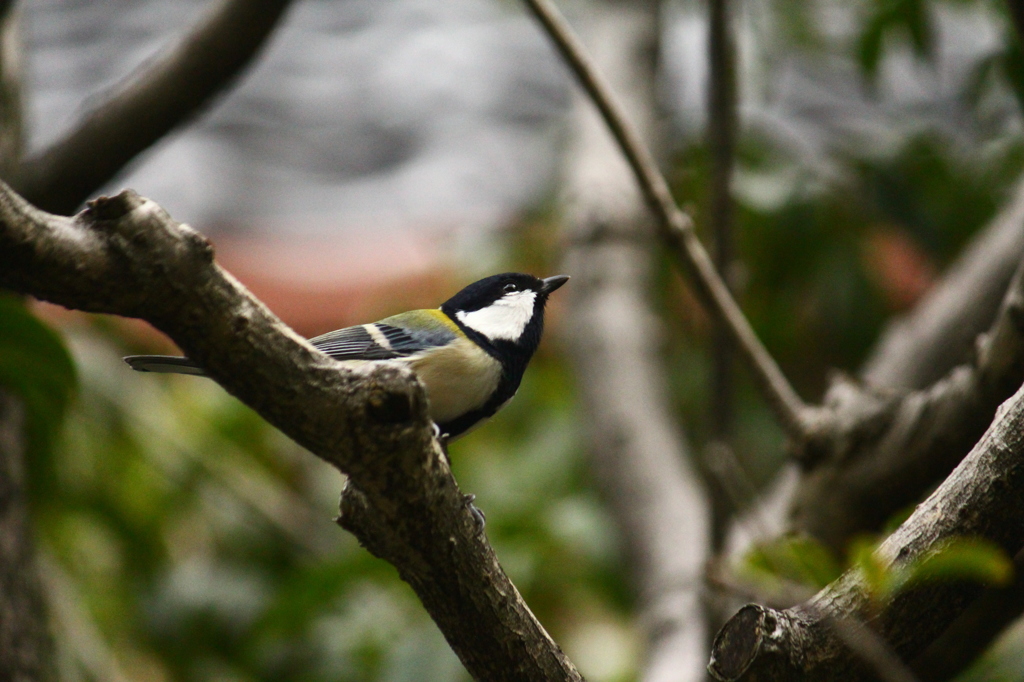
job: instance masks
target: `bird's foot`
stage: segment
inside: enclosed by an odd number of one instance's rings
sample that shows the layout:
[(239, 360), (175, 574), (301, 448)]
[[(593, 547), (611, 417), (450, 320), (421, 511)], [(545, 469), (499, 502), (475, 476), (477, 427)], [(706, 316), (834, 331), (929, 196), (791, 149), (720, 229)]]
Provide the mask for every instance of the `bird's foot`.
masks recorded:
[(473, 494), (466, 494), (463, 499), (469, 510), (473, 516), (476, 527), (477, 534), (482, 534), (486, 525), (486, 518), (485, 513), (474, 504), (476, 496)]
[(450, 437), (448, 433), (443, 433), (437, 423), (432, 423), (434, 439), (438, 441), (446, 461), (450, 467), (451, 462), (448, 451), (448, 442)]

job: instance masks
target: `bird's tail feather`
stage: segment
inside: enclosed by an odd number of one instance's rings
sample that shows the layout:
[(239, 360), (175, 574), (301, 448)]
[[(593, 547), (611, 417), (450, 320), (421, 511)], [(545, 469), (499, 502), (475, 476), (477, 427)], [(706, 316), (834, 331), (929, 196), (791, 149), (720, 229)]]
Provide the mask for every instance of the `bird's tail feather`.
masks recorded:
[(135, 355), (124, 357), (124, 361), (134, 370), (144, 372), (169, 373), (203, 376), (207, 376), (205, 370), (187, 357), (155, 355)]

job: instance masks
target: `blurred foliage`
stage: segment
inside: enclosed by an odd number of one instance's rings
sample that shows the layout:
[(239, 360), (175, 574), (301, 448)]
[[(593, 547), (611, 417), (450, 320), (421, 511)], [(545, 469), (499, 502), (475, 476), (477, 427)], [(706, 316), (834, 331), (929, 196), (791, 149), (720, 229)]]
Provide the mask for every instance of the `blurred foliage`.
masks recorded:
[(979, 538), (955, 537), (940, 543), (930, 551), (912, 561), (893, 566), (882, 560), (877, 552), (880, 541), (876, 539), (861, 539), (853, 544), (849, 553), (851, 566), (859, 571), (868, 594), (874, 602), (881, 603), (907, 590), (932, 582), (964, 581), (989, 586), (1006, 586), (1013, 577), (1013, 564), (1004, 551), (992, 542)]
[(1013, 562), (1000, 547), (985, 539), (968, 537), (953, 537), (942, 542), (925, 554), (907, 562), (892, 565), (879, 555), (878, 550), (886, 535), (858, 537), (849, 547), (843, 567), (829, 548), (808, 536), (790, 534), (755, 545), (730, 569), (741, 584), (758, 593), (782, 602), (801, 601), (838, 578), (844, 571), (853, 570), (858, 572), (869, 602), (880, 606), (905, 591), (933, 582), (971, 582), (986, 586), (1007, 586), (1014, 576)]
[[(466, 674), (414, 597), (390, 566), (370, 556), (333, 523), (342, 476), (294, 445), (211, 382), (202, 379), (131, 374), (120, 355), (155, 350), (119, 324), (101, 317), (65, 329), (80, 375), (78, 398), (57, 427), (76, 376), (62, 345), (13, 298), (0, 298), (0, 382), (22, 395), (30, 416), (30, 441), (42, 444), (29, 459), (29, 474), (65, 680), (84, 680), (353, 680), (466, 680)], [(991, 219), (1024, 168), (1024, 143), (1018, 129), (967, 148), (935, 131), (917, 130), (881, 154), (835, 151), (836, 173), (823, 179), (755, 130), (741, 139), (736, 181), (740, 300), (757, 331), (806, 399), (819, 397), (831, 367), (856, 372), (886, 319), (910, 308), (974, 233)], [(514, 402), (493, 421), (452, 446), (453, 467), (463, 489), (476, 495), (501, 562), (544, 624), (591, 680), (614, 682), (636, 679), (642, 641), (615, 525), (589, 484), (572, 380), (549, 335)], [(1006, 558), (981, 544), (960, 540), (896, 575), (877, 566), (869, 543), (853, 547), (845, 562), (807, 539), (787, 537), (758, 547), (743, 564), (748, 577), (821, 587), (852, 561), (880, 591), (903, 589), (921, 580), (963, 578), (997, 583), (1005, 577)], [(654, 290), (667, 325), (665, 359), (679, 414), (698, 453), (707, 439), (710, 373), (708, 320), (666, 259), (659, 264)], [(851, 45), (828, 46), (815, 24), (813, 2), (773, 0), (788, 41), (807, 49), (845, 51), (871, 78), (900, 34), (924, 57), (932, 49), (930, 5), (922, 0), (866, 1)], [(782, 433), (744, 374), (738, 373), (735, 447), (753, 490), (768, 481), (784, 457)], [(550, 204), (510, 230), (500, 248), (503, 267), (552, 274), (559, 245)], [(1024, 102), (1024, 62), (1017, 41), (1007, 39), (1004, 51), (978, 64), (963, 99), (976, 110), (982, 131), (984, 101), (993, 89), (1009, 88)], [(705, 145), (692, 140), (680, 145), (672, 161), (674, 190), (702, 226), (706, 223), (709, 158)], [(1013, 643), (1005, 643), (975, 671), (1012, 671)]]
[(23, 299), (0, 291), (0, 385), (18, 395), (25, 409), (26, 448), (28, 458), (48, 460), (53, 442), (53, 436), (59, 429), (63, 416), (76, 385), (75, 367), (67, 350), (58, 335), (29, 312)]
[[(856, 374), (886, 320), (910, 308), (958, 253), (968, 239), (991, 220), (1012, 189), (1024, 164), (1024, 141), (1017, 139), (978, 150), (964, 150), (933, 132), (910, 137), (887, 157), (875, 158), (840, 157), (843, 172), (831, 184), (807, 177), (794, 180), (793, 161), (752, 134), (742, 141), (738, 174), (749, 182), (790, 188), (767, 205), (739, 197), (736, 230), (741, 265), (738, 296), (751, 323), (802, 395), (811, 400), (819, 399), (833, 368)], [(679, 412), (695, 442), (706, 442), (711, 375), (708, 319), (666, 259), (656, 287), (670, 328), (667, 353)], [(768, 481), (784, 455), (782, 434), (745, 373), (738, 372), (735, 449), (754, 485)], [(709, 153), (701, 143), (683, 149), (675, 160), (675, 193), (693, 212), (698, 226), (705, 225)]]
[(925, 0), (871, 0), (867, 5), (867, 10), (857, 42), (857, 58), (862, 69), (867, 76), (872, 78), (877, 74), (879, 63), (883, 55), (883, 42), (893, 34), (907, 37), (916, 55), (922, 58), (930, 57), (934, 46), (934, 37), (929, 3)]
[(829, 549), (812, 538), (802, 535), (785, 535), (779, 538), (755, 545), (741, 560), (734, 570), (738, 578), (757, 587), (758, 591), (768, 594), (782, 594), (791, 585), (809, 588), (815, 591), (820, 589), (840, 576), (842, 572), (841, 564)]
[[(118, 325), (102, 318), (66, 330), (82, 375), (81, 389), (52, 459), (31, 461), (48, 593), (52, 595), (63, 670), (66, 680), (460, 680), (469, 678), (417, 600), (389, 565), (372, 557), (332, 522), (343, 477), (296, 446), (211, 382), (197, 378), (133, 374), (120, 360), (122, 353), (153, 350), (126, 340)], [(594, 680), (630, 680), (636, 665), (638, 635), (628, 617), (632, 605), (623, 578), (616, 527), (587, 486), (571, 389), (565, 367), (546, 349), (535, 360), (515, 402), (484, 428), (451, 446), (457, 479), (488, 515), (487, 530), (508, 573), (548, 628)]]

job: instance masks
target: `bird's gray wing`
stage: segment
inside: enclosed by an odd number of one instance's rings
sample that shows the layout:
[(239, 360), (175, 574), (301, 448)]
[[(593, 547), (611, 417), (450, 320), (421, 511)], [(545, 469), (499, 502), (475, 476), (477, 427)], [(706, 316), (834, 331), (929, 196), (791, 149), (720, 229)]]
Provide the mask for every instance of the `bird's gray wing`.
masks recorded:
[(458, 328), (440, 310), (416, 310), (390, 317), (375, 323), (345, 328), (310, 339), (311, 343), (322, 352), (338, 360), (380, 360), (407, 357), (435, 347), (446, 345), (456, 338)]

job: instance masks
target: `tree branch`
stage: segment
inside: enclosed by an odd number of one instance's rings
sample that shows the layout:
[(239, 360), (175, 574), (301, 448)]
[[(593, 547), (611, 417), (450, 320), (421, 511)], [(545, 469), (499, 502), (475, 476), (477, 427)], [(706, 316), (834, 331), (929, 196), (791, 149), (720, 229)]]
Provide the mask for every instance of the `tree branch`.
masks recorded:
[(110, 98), (88, 114), (75, 130), (35, 157), (24, 161), (10, 178), (11, 184), (33, 204), (51, 212), (65, 214), (72, 212), (87, 198), (109, 181), (130, 161), (180, 124), (187, 121), (227, 88), (256, 57), (289, 5), (291, 0), (224, 0), (169, 52), (151, 62)]
[[(732, 195), (732, 178), (736, 143), (737, 97), (734, 43), (732, 35), (731, 9), (729, 0), (709, 0), (708, 64), (709, 70), (707, 133), (711, 156), (709, 227), (713, 238), (715, 266), (729, 288), (735, 292), (734, 234), (734, 209)], [(710, 419), (715, 438), (727, 439), (732, 429), (733, 413), (732, 381), (734, 350), (730, 334), (718, 322), (714, 330), (713, 362), (714, 368)], [(717, 525), (723, 520), (716, 519)]]
[[(978, 585), (951, 581), (931, 581), (887, 597), (869, 594), (861, 574), (851, 570), (805, 604), (782, 611), (749, 604), (733, 617), (716, 637), (709, 669), (718, 680), (784, 680), (789, 679), (842, 681), (867, 680), (875, 677), (830, 628), (829, 619), (854, 618), (868, 622), (905, 661), (924, 650), (964, 609), (979, 593)], [(875, 556), (890, 569), (922, 559), (954, 537), (975, 537), (988, 539), (1013, 556), (1024, 546), (1024, 506), (1019, 503), (1024, 490), (1024, 387), (1000, 408), (995, 422), (948, 479), (878, 549)]]
[[(567, 270), (574, 274), (566, 336), (579, 386), (593, 475), (626, 541), (647, 644), (640, 680), (647, 682), (703, 682), (708, 632), (700, 590), (703, 565), (709, 549), (708, 503), (690, 459), (687, 444), (672, 414), (659, 347), (663, 330), (647, 299), (653, 262), (649, 218), (630, 171), (599, 117), (583, 98), (578, 98), (572, 123), (573, 138), (568, 149), (563, 193), (566, 200)], [(659, 30), (657, 1), (625, 3), (602, 1), (589, 2), (581, 32), (595, 48), (595, 56), (620, 92), (644, 139), (656, 139), (656, 59)]]
[(913, 662), (913, 669), (921, 679), (936, 682), (953, 679), (969, 667), (1024, 610), (1024, 552), (1019, 552), (1014, 560), (1014, 579), (1010, 585), (988, 588), (921, 654)]
[(602, 75), (569, 25), (549, 0), (525, 0), (528, 7), (547, 32), (599, 111), (630, 165), (646, 201), (657, 219), (658, 236), (688, 274), (691, 282), (705, 307), (729, 332), (752, 372), (756, 383), (775, 413), (785, 431), (794, 439), (801, 440), (816, 420), (816, 410), (805, 405), (756, 335), (719, 275), (695, 233), (691, 219), (676, 205), (665, 180), (651, 154)]
[(159, 206), (129, 191), (92, 201), (86, 210), (70, 219), (38, 211), (0, 182), (0, 286), (68, 307), (145, 319), (169, 336), (186, 354), (203, 365), (216, 381), (287, 435), (350, 477), (342, 501), (341, 523), (374, 553), (394, 563), (402, 578), (412, 586), (470, 673), (478, 680), (581, 680), (577, 671), (535, 619), (503, 571), (449, 469), (431, 428), (423, 387), (409, 368), (386, 362), (355, 370), (322, 354), (289, 329), (214, 261), (212, 247), (199, 233), (172, 220)]
[(796, 528), (809, 533), (840, 551), (855, 532), (879, 528), (889, 516), (917, 499), (925, 490), (950, 472), (983, 433), (999, 406), (1024, 380), (1024, 262), (1020, 263), (990, 331), (979, 340), (974, 362), (953, 369), (945, 378), (924, 390), (902, 394), (884, 393), (863, 388), (840, 376), (826, 394), (825, 407), (833, 416), (831, 430), (823, 430), (820, 441), (809, 441), (804, 461), (807, 466), (794, 501), (793, 517)]

